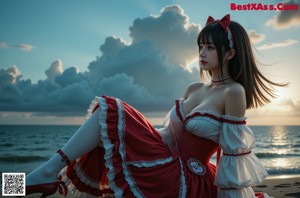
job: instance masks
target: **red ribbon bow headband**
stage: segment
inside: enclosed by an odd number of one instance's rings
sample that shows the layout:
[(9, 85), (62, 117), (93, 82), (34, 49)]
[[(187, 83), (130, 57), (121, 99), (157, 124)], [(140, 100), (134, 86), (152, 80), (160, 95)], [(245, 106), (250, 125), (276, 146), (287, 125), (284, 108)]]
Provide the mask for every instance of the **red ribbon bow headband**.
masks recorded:
[(232, 50), (234, 44), (233, 40), (233, 36), (231, 31), (229, 27), (230, 21), (230, 15), (229, 14), (225, 15), (221, 20), (215, 20), (213, 17), (209, 16), (206, 23), (206, 26), (212, 23), (216, 22), (221, 26), (224, 31), (228, 33), (229, 45), (229, 46)]

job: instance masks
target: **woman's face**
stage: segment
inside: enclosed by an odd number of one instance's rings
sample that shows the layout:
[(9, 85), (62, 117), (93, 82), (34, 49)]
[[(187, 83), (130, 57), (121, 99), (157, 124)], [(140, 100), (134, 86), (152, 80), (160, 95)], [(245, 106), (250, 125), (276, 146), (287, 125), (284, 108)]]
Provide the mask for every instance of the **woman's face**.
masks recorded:
[(199, 59), (200, 59), (199, 63), (203, 70), (211, 70), (218, 69), (219, 65), (218, 58), (218, 56), (216, 48), (211, 39), (212, 38), (209, 38), (208, 43), (200, 43), (199, 48), (200, 52), (199, 53)]

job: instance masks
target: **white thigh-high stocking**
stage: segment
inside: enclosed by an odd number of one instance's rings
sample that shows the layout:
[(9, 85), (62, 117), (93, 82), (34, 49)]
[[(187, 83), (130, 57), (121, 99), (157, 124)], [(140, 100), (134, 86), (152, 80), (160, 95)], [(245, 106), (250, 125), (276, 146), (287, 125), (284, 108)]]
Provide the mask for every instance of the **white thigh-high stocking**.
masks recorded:
[[(61, 149), (64, 154), (72, 161), (95, 148), (97, 145), (102, 145), (101, 141), (100, 136), (101, 129), (99, 123), (99, 118), (100, 108), (98, 108), (91, 116), (75, 133), (70, 139)], [(26, 184), (27, 186), (31, 185), (47, 183), (55, 182), (58, 174), (61, 169), (66, 166), (66, 162), (62, 160), (62, 156), (57, 153), (54, 156), (41, 166), (29, 174), (26, 178)]]

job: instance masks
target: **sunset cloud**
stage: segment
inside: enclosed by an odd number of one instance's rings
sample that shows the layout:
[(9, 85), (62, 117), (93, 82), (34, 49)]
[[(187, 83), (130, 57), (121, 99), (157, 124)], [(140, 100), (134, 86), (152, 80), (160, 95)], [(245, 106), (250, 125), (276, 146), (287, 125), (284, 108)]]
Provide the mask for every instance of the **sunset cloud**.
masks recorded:
[(289, 112), (289, 115), (296, 116), (300, 116), (300, 98), (285, 98), (281, 100), (276, 103), (276, 105), (283, 107), (285, 107), (285, 110)]
[(296, 44), (297, 43), (299, 42), (297, 40), (289, 39), (287, 40), (282, 42), (274, 43), (270, 43), (262, 45), (257, 48), (260, 50), (265, 50), (275, 48), (281, 47), (285, 47)]
[(284, 2), (285, 7), (286, 6), (289, 6), (290, 8), (294, 7), (298, 7), (298, 9), (296, 10), (283, 10), (281, 11), (271, 19), (269, 19), (266, 23), (267, 26), (270, 26), (278, 30), (283, 29), (287, 29), (293, 27), (299, 27), (300, 25), (300, 2), (295, 0), (296, 1), (288, 1)]
[(281, 98), (283, 99), (273, 101), (272, 103), (260, 108), (247, 111), (247, 117), (250, 117), (249, 123), (253, 122), (259, 125), (263, 124), (264, 125), (267, 123), (273, 125), (275, 124), (280, 125), (294, 125), (295, 123), (299, 123), (300, 109), (300, 98)]

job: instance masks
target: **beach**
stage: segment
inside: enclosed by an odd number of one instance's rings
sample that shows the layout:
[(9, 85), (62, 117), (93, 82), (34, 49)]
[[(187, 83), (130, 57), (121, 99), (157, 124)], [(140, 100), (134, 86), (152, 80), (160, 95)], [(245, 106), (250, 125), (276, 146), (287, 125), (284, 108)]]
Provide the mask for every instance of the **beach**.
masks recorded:
[(268, 194), (269, 196), (277, 198), (300, 198), (300, 175), (280, 175), (276, 176), (269, 176), (260, 184), (253, 188), (257, 192), (263, 192)]

